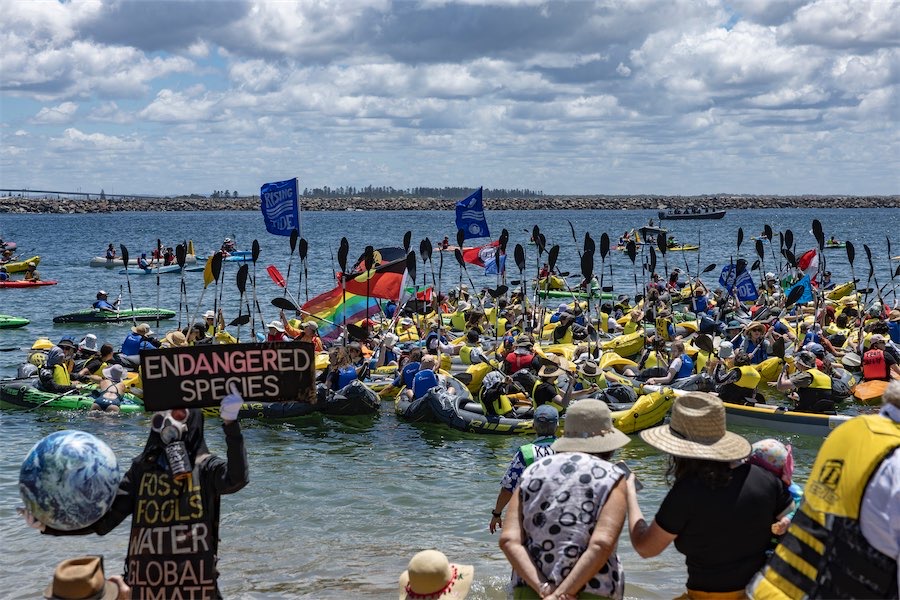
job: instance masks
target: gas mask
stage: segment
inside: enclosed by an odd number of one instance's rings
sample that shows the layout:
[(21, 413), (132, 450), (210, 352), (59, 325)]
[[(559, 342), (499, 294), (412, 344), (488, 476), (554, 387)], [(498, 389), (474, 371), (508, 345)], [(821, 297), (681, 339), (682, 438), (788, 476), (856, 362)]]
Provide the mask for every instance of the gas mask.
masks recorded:
[(170, 473), (175, 480), (184, 479), (190, 475), (192, 467), (189, 455), (183, 439), (187, 431), (188, 410), (184, 409), (173, 409), (154, 413), (151, 422), (151, 429), (159, 435), (164, 445), (165, 453)]

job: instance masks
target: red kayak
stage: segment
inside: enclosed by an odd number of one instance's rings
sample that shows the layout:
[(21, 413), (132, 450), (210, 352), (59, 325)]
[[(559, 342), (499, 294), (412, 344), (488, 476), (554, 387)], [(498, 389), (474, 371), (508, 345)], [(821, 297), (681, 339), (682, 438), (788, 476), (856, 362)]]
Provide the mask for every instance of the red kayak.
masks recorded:
[(25, 288), (55, 285), (59, 282), (55, 280), (44, 280), (33, 282), (34, 281), (14, 280), (9, 281), (0, 281), (0, 288)]

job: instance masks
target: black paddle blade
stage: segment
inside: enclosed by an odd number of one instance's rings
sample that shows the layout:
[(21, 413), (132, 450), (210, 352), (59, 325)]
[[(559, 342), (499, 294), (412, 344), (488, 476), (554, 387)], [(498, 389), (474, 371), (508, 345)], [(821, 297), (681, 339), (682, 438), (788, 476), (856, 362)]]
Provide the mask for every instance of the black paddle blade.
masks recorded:
[(900, 277), (900, 266), (899, 264), (895, 270), (893, 277)]
[(587, 231), (584, 236), (583, 251), (585, 253), (594, 254), (596, 250), (596, 245), (593, 239)]
[(610, 250), (610, 241), (609, 237), (607, 233), (602, 233), (601, 238), (600, 247), (601, 257), (604, 261)]
[(538, 245), (539, 242), (540, 234), (540, 230), (538, 225), (535, 225), (532, 230), (531, 237), (531, 241)]
[(503, 229), (500, 236), (499, 241), (499, 246), (501, 253), (505, 253), (507, 246), (509, 238), (509, 232), (505, 229)]
[(546, 237), (543, 233), (539, 233), (537, 241), (537, 244), (539, 255), (543, 254), (546, 250), (546, 243), (547, 245)]
[(254, 239), (252, 243), (251, 250), (251, 256), (252, 262), (256, 263), (258, 259), (260, 252), (260, 246), (258, 240)]
[(847, 240), (846, 245), (846, 252), (848, 261), (852, 267), (855, 259), (855, 249), (853, 243)]
[(789, 265), (796, 268), (797, 264), (796, 258), (792, 251), (786, 247), (782, 252)]
[(659, 233), (657, 237), (657, 247), (661, 253), (665, 254), (667, 247), (667, 241), (665, 233)]
[(301, 260), (305, 260), (307, 256), (308, 252), (308, 241), (304, 238), (299, 239), (299, 255)]
[(767, 240), (771, 241), (773, 237), (773, 231), (771, 227), (767, 224), (765, 224), (764, 227), (764, 236)]
[(779, 252), (783, 252), (783, 250), (785, 247), (785, 240), (783, 232), (779, 232)]
[(525, 252), (524, 247), (520, 244), (516, 244), (514, 251), (514, 257), (516, 265), (520, 272), (524, 272), (526, 264)]
[(350, 338), (357, 340), (361, 342), (367, 340), (369, 336), (369, 331), (367, 327), (363, 327), (352, 324), (347, 324), (347, 330)]
[(299, 232), (296, 228), (291, 231), (289, 241), (290, 249), (292, 255), (295, 250), (299, 236)]
[(374, 246), (369, 245), (364, 248), (364, 265), (367, 272), (373, 268), (375, 260), (374, 257)]
[(120, 250), (121, 258), (125, 267), (127, 268), (129, 259), (129, 255), (127, 247), (123, 244), (120, 244)]
[(635, 262), (637, 253), (637, 248), (636, 244), (633, 240), (629, 240), (626, 245), (626, 252), (634, 266)]
[(558, 257), (560, 249), (559, 244), (553, 246), (550, 250), (548, 254), (548, 261), (549, 271), (552, 273), (554, 270)]
[(410, 249), (411, 240), (412, 232), (408, 231), (404, 234), (403, 239), (403, 243), (404, 251), (408, 253)]
[(821, 222), (817, 219), (814, 219), (812, 223), (812, 230), (817, 242), (820, 249), (824, 249), (824, 234)]
[(239, 267), (236, 276), (236, 282), (239, 292), (243, 295), (246, 289), (246, 285), (249, 273), (249, 266), (245, 263)]
[(866, 254), (867, 258), (870, 268), (870, 272), (874, 272), (874, 267), (873, 263), (871, 250), (869, 246), (866, 244), (864, 244), (863, 247)]
[(414, 251), (410, 251), (407, 255), (406, 260), (406, 268), (409, 278), (415, 283), (416, 269), (416, 256)]
[(427, 259), (429, 262), (432, 260), (433, 250), (433, 245), (431, 241), (430, 242), (430, 238), (426, 237), (425, 240), (427, 248)]
[(176, 261), (180, 268), (184, 268), (186, 261), (186, 248), (184, 244), (178, 244), (175, 249), (176, 257)]
[(706, 334), (698, 334), (694, 339), (693, 344), (704, 352), (711, 353), (714, 351), (714, 347), (712, 339)]
[(715, 270), (717, 265), (715, 263), (711, 263), (705, 267), (701, 273), (702, 274), (708, 273), (714, 270), (714, 268)]
[(656, 271), (657, 261), (657, 257), (655, 249), (651, 245), (649, 248), (649, 269), (651, 274)]
[(792, 288), (785, 302), (785, 308), (786, 308), (794, 304), (800, 299), (806, 289), (802, 286), (799, 285)]
[(772, 352), (773, 355), (783, 360), (784, 359), (785, 351), (786, 344), (784, 336), (780, 336), (771, 346)]
[(297, 311), (297, 307), (292, 301), (285, 297), (278, 296), (271, 300), (271, 304), (280, 309), (285, 310)]
[(465, 232), (463, 229), (459, 229), (457, 232), (456, 238), (457, 242), (457, 247), (462, 248), (464, 243), (465, 237)]
[(759, 259), (756, 259), (752, 265), (750, 270), (753, 271), (757, 270), (760, 266), (761, 263)]
[(487, 288), (488, 294), (493, 298), (497, 298), (504, 294), (508, 291), (508, 286), (501, 286), (495, 289)]
[(338, 262), (342, 272), (346, 272), (347, 259), (349, 251), (349, 243), (346, 237), (342, 237), (340, 242), (337, 257), (338, 255)]
[(784, 235), (785, 247), (789, 248), (793, 248), (794, 237), (793, 232), (789, 229), (787, 229)]
[(217, 282), (220, 277), (223, 259), (223, 255), (220, 253), (215, 253), (212, 258), (211, 269), (211, 273), (215, 282)]
[(588, 286), (590, 285), (589, 281), (590, 282), (593, 276), (594, 263), (594, 259), (592, 254), (588, 253), (583, 253), (581, 260), (581, 269), (582, 275)]
[(739, 227), (737, 237), (737, 251), (739, 255), (740, 249), (740, 248), (744, 239), (744, 232), (742, 228), (743, 227)]
[(423, 262), (423, 264), (427, 262), (430, 257), (428, 246), (428, 237), (420, 241), (419, 250), (419, 255)]
[(250, 322), (251, 317), (250, 314), (244, 314), (237, 317), (231, 321), (228, 325), (231, 326), (241, 326), (245, 325)]
[(465, 271), (465, 263), (461, 250), (457, 247), (454, 252), (454, 255), (460, 267), (464, 269)]
[(764, 257), (764, 247), (763, 243), (761, 239), (757, 239), (755, 242), (755, 249), (758, 256), (761, 261)]

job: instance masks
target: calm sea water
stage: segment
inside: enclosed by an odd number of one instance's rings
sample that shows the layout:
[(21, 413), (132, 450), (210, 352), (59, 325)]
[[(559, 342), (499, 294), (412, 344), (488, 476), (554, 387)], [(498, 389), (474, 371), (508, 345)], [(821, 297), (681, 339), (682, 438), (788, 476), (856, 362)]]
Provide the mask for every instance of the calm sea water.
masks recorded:
[[(220, 553), (221, 587), (226, 597), (395, 598), (397, 578), (414, 552), (439, 547), (454, 561), (476, 565), (473, 598), (505, 598), (509, 567), (487, 527), (500, 479), (516, 447), (530, 440), (465, 434), (434, 425), (411, 425), (397, 421), (388, 402), (378, 417), (344, 420), (316, 417), (290, 425), (243, 424), (251, 467), (251, 484), (223, 501)], [(20, 330), (0, 330), (0, 348), (27, 347), (39, 336), (96, 334), (101, 342), (121, 343), (128, 331), (126, 325), (66, 326), (52, 324), (52, 316), (89, 306), (100, 287), (129, 303), (126, 280), (117, 271), (87, 267), (90, 257), (102, 254), (108, 243), (125, 243), (133, 256), (151, 249), (159, 237), (167, 246), (192, 238), (199, 253), (211, 252), (229, 235), (245, 250), (256, 237), (262, 246), (257, 292), (267, 320), (278, 316), (268, 300), (281, 293), (263, 271), (271, 263), (287, 273), (289, 247), (287, 239), (267, 235), (257, 213), (223, 212), (219, 213), (123, 213), (104, 215), (0, 215), (0, 235), (17, 242), (24, 255), (41, 255), (41, 276), (61, 280), (57, 286), (26, 290), (0, 290), (0, 313), (31, 318), (32, 324)], [(53, 538), (28, 529), (14, 512), (21, 503), (16, 485), (21, 462), (35, 441), (65, 427), (86, 430), (104, 439), (126, 465), (143, 447), (148, 429), (147, 419), (3, 410), (0, 416), (0, 543), (6, 551), (3, 596), (32, 599), (44, 588), (57, 561), (78, 554), (105, 554), (108, 572), (120, 572), (127, 546), (127, 523), (105, 537)], [(724, 264), (735, 254), (736, 231), (742, 226), (746, 237), (740, 255), (756, 260), (750, 235), (758, 235), (766, 222), (776, 229), (792, 228), (799, 252), (812, 247), (811, 220), (821, 219), (826, 234), (857, 243), (856, 277), (869, 275), (862, 244), (870, 244), (880, 283), (888, 280), (885, 235), (893, 236), (894, 253), (900, 252), (900, 211), (850, 210), (730, 211), (723, 221), (668, 223), (678, 240), (701, 244), (700, 269), (711, 262)], [(309, 241), (309, 296), (325, 290), (332, 280), (332, 256), (342, 236), (348, 236), (354, 257), (367, 245), (401, 245), (404, 231), (412, 230), (414, 248), (426, 234), (435, 242), (455, 232), (452, 212), (311, 212), (303, 215), (303, 234)], [(513, 244), (526, 242), (532, 226), (538, 223), (550, 242), (561, 244), (560, 269), (580, 271), (567, 219), (572, 221), (580, 242), (586, 229), (597, 241), (605, 230), (614, 240), (626, 229), (645, 224), (655, 211), (504, 211), (487, 213), (493, 234), (507, 227)], [(631, 549), (626, 532), (618, 549), (625, 565), (629, 598), (668, 598), (681, 592), (686, 576), (683, 557), (671, 548), (655, 559), (643, 560)], [(665, 457), (636, 438), (620, 452), (647, 485), (640, 498), (645, 515), (651, 518), (665, 493)], [(773, 436), (795, 445), (796, 479), (804, 481), (821, 440), (734, 427), (752, 441)], [(134, 305), (157, 306), (156, 276), (131, 277)], [(622, 253), (612, 253), (615, 288), (634, 293), (631, 263)], [(226, 264), (223, 302), (228, 320), (237, 313), (236, 264)], [(160, 306), (178, 309), (178, 275), (161, 276)], [(837, 282), (851, 278), (845, 252), (830, 249), (825, 256)], [(0, 378), (13, 376), (24, 352), (0, 352)], [(208, 422), (207, 439), (212, 452), (225, 453), (218, 421)], [(192, 311), (203, 287), (200, 273), (185, 275)], [(448, 254), (442, 271), (445, 287), (458, 282), (459, 268)], [(296, 258), (289, 287), (303, 301), (307, 282), (298, 287)], [(686, 267), (680, 253), (668, 253), (669, 268)], [(691, 272), (697, 272), (698, 253), (685, 253)], [(470, 268), (476, 285), (494, 283)], [(213, 308), (212, 287), (207, 292), (202, 310)], [(527, 246), (529, 266), (535, 264), (534, 246)]]

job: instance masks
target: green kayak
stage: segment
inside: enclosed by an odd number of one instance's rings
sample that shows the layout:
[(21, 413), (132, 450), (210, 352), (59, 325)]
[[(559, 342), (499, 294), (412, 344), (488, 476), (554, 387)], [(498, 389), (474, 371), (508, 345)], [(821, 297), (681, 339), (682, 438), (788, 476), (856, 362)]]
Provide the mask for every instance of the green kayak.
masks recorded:
[[(85, 411), (90, 409), (94, 401), (91, 391), (97, 389), (92, 386), (75, 392), (64, 395), (46, 392), (32, 386), (38, 381), (34, 378), (4, 381), (0, 386), (0, 407), (5, 408), (37, 409), (44, 410), (74, 410)], [(144, 412), (144, 406), (141, 399), (126, 393), (120, 406), (120, 412), (124, 414), (140, 413)]]
[(147, 307), (115, 311), (110, 311), (95, 309), (86, 309), (52, 318), (54, 323), (96, 323), (138, 321), (150, 321), (170, 319), (175, 317), (176, 313), (170, 310)]
[(589, 298), (607, 300), (614, 300), (617, 296), (613, 293), (605, 292), (601, 293), (599, 289), (595, 289), (590, 292), (578, 291), (572, 290), (572, 292), (565, 290), (539, 290), (538, 297), (542, 299), (551, 298), (572, 298), (573, 296), (580, 299), (585, 299)]
[(23, 327), (29, 324), (30, 321), (28, 319), (6, 315), (0, 315), (0, 329), (10, 329)]

